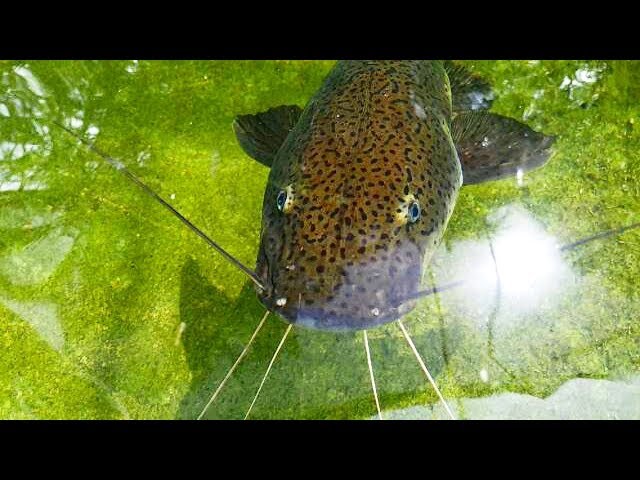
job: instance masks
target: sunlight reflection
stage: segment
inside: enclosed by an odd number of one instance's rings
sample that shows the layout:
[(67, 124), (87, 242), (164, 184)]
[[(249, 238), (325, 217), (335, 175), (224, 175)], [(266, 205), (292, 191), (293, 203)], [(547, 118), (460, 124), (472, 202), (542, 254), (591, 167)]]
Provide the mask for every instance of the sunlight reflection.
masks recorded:
[(67, 231), (61, 228), (57, 228), (46, 235), (21, 248), (17, 247), (12, 249), (0, 258), (0, 273), (6, 280), (15, 285), (36, 285), (47, 281), (53, 274), (72, 249), (75, 242), (76, 233)]
[(12, 142), (4, 141), (0, 143), (0, 160), (17, 160), (29, 153), (37, 151), (40, 147), (38, 145), (30, 143), (18, 143)]
[(40, 336), (45, 341), (55, 350), (60, 351), (64, 346), (65, 339), (58, 312), (58, 305), (50, 302), (22, 302), (13, 300), (0, 296), (0, 303), (29, 324)]
[(67, 122), (68, 126), (69, 126), (74, 129), (78, 129), (82, 127), (83, 125), (83, 121), (81, 118), (75, 117), (70, 117)]
[(150, 152), (143, 150), (144, 151), (140, 151), (136, 159), (136, 161), (140, 166), (144, 166), (146, 162), (150, 157), (151, 156)]
[(463, 285), (442, 297), (451, 299), (454, 308), (476, 312), (487, 312), (495, 306), (498, 295), (501, 305), (522, 312), (530, 311), (539, 307), (542, 302), (548, 302), (563, 291), (563, 287), (572, 282), (573, 275), (569, 267), (563, 259), (557, 243), (527, 211), (518, 206), (511, 205), (499, 209), (488, 217), (488, 222), (496, 229), (490, 239), (466, 240), (454, 243), (449, 251), (441, 248), (433, 263), (438, 285), (455, 280), (463, 280)]
[[(580, 90), (586, 87), (594, 85), (600, 78), (605, 68), (604, 66), (590, 68), (586, 64), (582, 67), (577, 69), (574, 73), (573, 78), (566, 76), (564, 77), (562, 82), (559, 86), (560, 90), (567, 90), (570, 100), (579, 100), (577, 95)], [(592, 100), (598, 99), (598, 95), (596, 92), (593, 96)]]
[(14, 97), (10, 99), (14, 106), (16, 113), (17, 116), (22, 117), (24, 116), (24, 109), (22, 100)]
[(94, 141), (101, 130), (95, 125), (92, 124), (88, 126), (86, 133), (89, 140)]
[(48, 185), (44, 182), (32, 179), (37, 173), (35, 169), (31, 168), (19, 174), (12, 174), (9, 169), (4, 168), (0, 170), (0, 192), (6, 192), (24, 190), (24, 191), (39, 190), (44, 190), (48, 188)]
[(137, 72), (138, 70), (139, 65), (139, 61), (137, 60), (133, 60), (131, 64), (126, 67), (125, 68), (128, 73), (133, 74)]
[(18, 66), (13, 69), (14, 73), (22, 78), (26, 83), (28, 89), (36, 95), (42, 97), (45, 93), (43, 88), (40, 83), (35, 77), (27, 65)]
[(76, 102), (83, 104), (85, 100), (84, 96), (80, 90), (76, 87), (70, 89), (68, 95), (70, 99)]

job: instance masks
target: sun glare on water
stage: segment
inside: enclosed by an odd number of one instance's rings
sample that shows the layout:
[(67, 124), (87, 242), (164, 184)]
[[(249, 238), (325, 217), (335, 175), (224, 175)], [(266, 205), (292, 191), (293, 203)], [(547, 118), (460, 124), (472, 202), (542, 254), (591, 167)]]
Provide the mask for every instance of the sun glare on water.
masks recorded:
[(572, 283), (573, 274), (563, 257), (556, 239), (545, 231), (543, 227), (524, 209), (512, 205), (499, 209), (489, 217), (489, 222), (495, 227), (494, 233), (487, 237), (476, 240), (467, 240), (455, 243), (448, 252), (441, 250), (434, 262), (434, 266), (438, 283), (455, 280), (464, 282), (450, 296), (455, 299), (456, 307), (476, 312), (494, 307), (497, 298), (503, 306), (523, 312), (535, 309), (541, 302), (550, 301), (568, 284)]

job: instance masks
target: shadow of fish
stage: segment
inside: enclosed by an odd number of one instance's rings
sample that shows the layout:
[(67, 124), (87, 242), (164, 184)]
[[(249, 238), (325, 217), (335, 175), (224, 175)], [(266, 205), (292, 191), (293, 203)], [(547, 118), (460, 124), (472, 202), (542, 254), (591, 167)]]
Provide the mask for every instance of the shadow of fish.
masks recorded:
[(262, 304), (292, 324), (323, 330), (363, 330), (396, 320), (415, 308), (423, 266), (428, 263), (446, 228), (461, 186), (512, 176), (543, 165), (549, 159), (554, 138), (538, 133), (516, 120), (487, 112), (493, 97), (490, 86), (464, 68), (448, 61), (339, 61), (304, 109), (294, 106), (280, 106), (259, 114), (239, 116), (233, 124), (237, 139), (247, 154), (271, 169), (264, 197), (261, 235), (256, 271), (260, 285), (256, 291)]

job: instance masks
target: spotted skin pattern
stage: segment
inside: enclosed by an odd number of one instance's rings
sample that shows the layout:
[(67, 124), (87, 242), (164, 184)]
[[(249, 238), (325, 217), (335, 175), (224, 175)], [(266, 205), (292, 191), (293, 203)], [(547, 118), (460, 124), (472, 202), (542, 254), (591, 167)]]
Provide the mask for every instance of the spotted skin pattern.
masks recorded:
[[(418, 290), (423, 266), (431, 257), (442, 236), (453, 209), (462, 180), (460, 163), (450, 134), (452, 110), (449, 81), (442, 63), (437, 61), (341, 61), (336, 64), (317, 93), (309, 102), (273, 160), (263, 205), (263, 222), (256, 271), (266, 287), (257, 294), (264, 305), (291, 323), (323, 330), (358, 330), (393, 321), (413, 309), (416, 303), (401, 301)], [(414, 223), (408, 219), (408, 208), (417, 201), (422, 213)], [(286, 202), (281, 210), (276, 199), (281, 191), (286, 191)]]

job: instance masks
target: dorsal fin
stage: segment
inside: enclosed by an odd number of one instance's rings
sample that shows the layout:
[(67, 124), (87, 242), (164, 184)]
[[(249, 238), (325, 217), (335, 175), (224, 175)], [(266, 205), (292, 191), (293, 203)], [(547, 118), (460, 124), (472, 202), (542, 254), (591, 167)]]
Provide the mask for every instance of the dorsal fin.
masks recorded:
[(271, 167), (273, 159), (291, 130), (295, 126), (303, 110), (296, 105), (288, 106), (283, 105), (269, 109), (265, 112), (254, 114), (236, 116), (233, 126), (236, 136), (240, 145), (249, 156), (266, 166)]
[(462, 65), (452, 61), (444, 61), (444, 66), (448, 76), (452, 93), (453, 112), (458, 112), (482, 110), (489, 109), (494, 99), (494, 95), (491, 87), (487, 82), (471, 71)]

